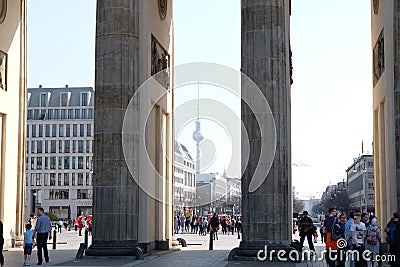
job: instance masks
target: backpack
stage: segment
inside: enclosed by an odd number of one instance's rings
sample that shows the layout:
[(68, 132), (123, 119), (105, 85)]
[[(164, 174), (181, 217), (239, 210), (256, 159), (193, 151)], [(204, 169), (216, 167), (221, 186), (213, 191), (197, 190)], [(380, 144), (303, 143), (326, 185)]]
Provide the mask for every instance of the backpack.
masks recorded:
[(373, 226), (370, 226), (367, 231), (367, 236), (366, 240), (368, 244), (375, 246), (378, 242), (378, 238), (377, 231), (379, 229), (378, 227), (374, 228), (371, 227)]
[(390, 244), (394, 244), (395, 242), (395, 237), (396, 223), (395, 223), (392, 221), (388, 230), (388, 239), (390, 240), (388, 240)]
[(335, 218), (331, 229), (331, 239), (335, 241), (340, 239), (341, 237), (341, 227), (337, 218)]

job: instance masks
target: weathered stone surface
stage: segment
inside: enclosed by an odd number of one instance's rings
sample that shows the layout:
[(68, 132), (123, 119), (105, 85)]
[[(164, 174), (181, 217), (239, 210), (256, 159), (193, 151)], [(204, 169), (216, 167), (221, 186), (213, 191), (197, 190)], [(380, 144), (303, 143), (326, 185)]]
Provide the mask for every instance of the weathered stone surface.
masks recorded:
[[(286, 1), (281, 0), (277, 1), (270, 0), (266, 1), (242, 1), (242, 71), (256, 83), (268, 101), (275, 119), (277, 140), (275, 157), (271, 169), (262, 185), (256, 191), (249, 193), (248, 188), (256, 168), (267, 168), (266, 161), (268, 157), (260, 158), (262, 148), (271, 147), (271, 136), (261, 136), (259, 127), (264, 128), (272, 127), (266, 120), (260, 126), (251, 112), (264, 113), (268, 111), (251, 111), (246, 105), (242, 103), (242, 120), (246, 128), (249, 140), (241, 140), (250, 144), (250, 160), (245, 169), (242, 178), (242, 200), (243, 240), (240, 246), (243, 256), (245, 251), (259, 251), (266, 244), (271, 248), (280, 248), (289, 246), (291, 238), (291, 174), (290, 145), (290, 87), (289, 64), (289, 12)], [(248, 94), (246, 87), (242, 85), (242, 95)]]

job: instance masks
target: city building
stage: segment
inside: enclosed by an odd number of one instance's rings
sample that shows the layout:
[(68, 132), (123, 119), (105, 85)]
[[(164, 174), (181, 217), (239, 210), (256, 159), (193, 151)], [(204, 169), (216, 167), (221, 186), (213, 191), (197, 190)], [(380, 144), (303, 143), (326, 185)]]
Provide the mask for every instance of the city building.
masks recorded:
[(227, 177), (226, 172), (224, 172), (223, 176), (226, 180), (227, 185), (226, 202), (224, 209), (224, 213), (233, 214), (237, 214), (241, 212), (241, 180), (238, 178)]
[(28, 96), (26, 158), (26, 219), (37, 207), (41, 207), (63, 219), (75, 218), (81, 212), (87, 215), (92, 213), (92, 171), (94, 111), (93, 107), (94, 99), (94, 90), (90, 87), (83, 87), (43, 88), (39, 85), (39, 88), (28, 88)]
[(347, 175), (347, 179), (348, 197), (350, 201), (350, 208), (353, 210), (357, 210), (361, 212), (375, 212), (374, 185), (374, 172), (373, 155), (363, 155), (359, 157), (354, 159), (354, 163), (346, 170)]
[(227, 200), (227, 180), (222, 174), (218, 173), (203, 173), (197, 174), (196, 181), (196, 194), (197, 206), (199, 206), (200, 214), (206, 214), (215, 212), (220, 213), (223, 211), (223, 206)]
[(185, 146), (175, 141), (174, 158), (174, 213), (178, 215), (182, 212), (191, 212), (195, 206), (196, 194), (196, 167), (195, 162)]
[(399, 187), (400, 176), (400, 144), (399, 140), (400, 136), (400, 124), (398, 120), (400, 113), (400, 70), (398, 67), (400, 63), (400, 12), (398, 12), (400, 5), (399, 1), (381, 1), (371, 0), (371, 52), (373, 67), (372, 71), (373, 85), (373, 133), (374, 139), (373, 143), (374, 159), (375, 194), (376, 214), (379, 221), (379, 225), (384, 225), (389, 221), (392, 216), (393, 212), (398, 211), (400, 207), (400, 185)]
[(24, 212), (25, 205), (24, 201), (25, 177), (25, 152), (26, 94), (26, 77), (27, 73), (26, 54), (27, 47), (26, 42), (27, 35), (26, 16), (26, 0), (16, 0), (12, 1), (0, 0), (0, 219), (3, 223), (4, 246), (7, 248), (13, 245), (14, 241), (21, 238), (24, 230)]

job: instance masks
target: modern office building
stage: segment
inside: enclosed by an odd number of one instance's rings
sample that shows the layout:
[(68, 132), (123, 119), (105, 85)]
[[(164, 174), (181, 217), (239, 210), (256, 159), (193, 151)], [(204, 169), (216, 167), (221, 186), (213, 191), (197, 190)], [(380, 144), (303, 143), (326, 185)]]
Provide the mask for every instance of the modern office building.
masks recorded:
[(223, 174), (219, 173), (201, 173), (196, 176), (196, 194), (197, 206), (199, 206), (200, 214), (207, 214), (213, 212), (221, 213), (223, 209), (224, 204), (226, 204), (227, 198), (227, 181)]
[(361, 212), (375, 212), (375, 206), (374, 183), (374, 176), (373, 155), (363, 155), (353, 160), (355, 162), (346, 170), (347, 176), (347, 181), (348, 195), (350, 202), (350, 208), (353, 210), (357, 210)]
[(21, 238), (24, 230), (25, 168), (25, 147), (26, 99), (26, 40), (27, 36), (26, 17), (26, 0), (16, 0), (10, 1), (4, 0), (0, 0), (0, 219), (3, 223), (4, 247), (10, 247), (15, 239)]
[(190, 154), (185, 146), (175, 141), (174, 156), (175, 154), (174, 161), (174, 213), (179, 214), (182, 212), (186, 212), (191, 209), (195, 208), (196, 190), (196, 165), (194, 160)]
[(28, 88), (28, 97), (26, 159), (26, 218), (40, 206), (63, 219), (74, 218), (81, 212), (87, 215), (92, 213), (92, 158), (93, 154), (94, 90), (90, 87), (83, 87), (43, 88), (39, 85), (39, 88)]

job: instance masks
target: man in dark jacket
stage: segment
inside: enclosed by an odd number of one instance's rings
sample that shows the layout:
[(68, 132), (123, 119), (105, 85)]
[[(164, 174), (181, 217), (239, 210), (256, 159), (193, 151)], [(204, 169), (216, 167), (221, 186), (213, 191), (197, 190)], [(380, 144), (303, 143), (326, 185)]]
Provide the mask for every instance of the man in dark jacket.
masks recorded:
[(300, 241), (301, 247), (303, 247), (303, 244), (306, 237), (308, 242), (309, 248), (311, 251), (315, 251), (314, 246), (312, 240), (314, 231), (315, 231), (313, 223), (311, 218), (309, 217), (308, 216), (308, 212), (306, 211), (303, 212), (303, 216), (298, 222), (299, 229)]
[(395, 261), (391, 262), (391, 266), (396, 266), (396, 267), (400, 266), (400, 214), (397, 212), (395, 212), (392, 219), (391, 220), (387, 225), (385, 230), (388, 236), (388, 239), (390, 254), (395, 256)]
[(218, 233), (220, 222), (216, 214), (217, 213), (214, 213), (210, 220), (210, 226), (213, 232), (213, 238), (215, 241), (215, 237), (218, 241)]

